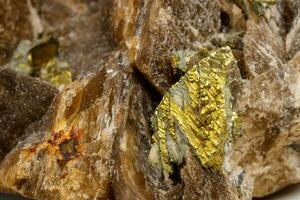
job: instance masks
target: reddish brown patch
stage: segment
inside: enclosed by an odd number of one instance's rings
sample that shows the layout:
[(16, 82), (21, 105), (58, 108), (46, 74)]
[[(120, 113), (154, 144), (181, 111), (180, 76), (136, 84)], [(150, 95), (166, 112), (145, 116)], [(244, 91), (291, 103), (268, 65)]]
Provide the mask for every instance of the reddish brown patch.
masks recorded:
[(74, 128), (73, 125), (68, 133), (63, 130), (61, 130), (57, 132), (54, 132), (51, 137), (48, 141), (52, 148), (58, 147), (58, 152), (60, 156), (59, 156), (58, 160), (62, 160), (67, 161), (71, 159), (73, 159), (80, 156), (82, 151), (82, 148), (80, 148), (79, 140), (83, 133), (83, 129), (78, 128)]
[(37, 145), (24, 149), (26, 151), (29, 153), (35, 153), (37, 149)]
[(83, 133), (83, 130), (79, 128), (76, 128), (72, 127), (70, 133), (70, 137), (73, 139), (79, 140)]
[(55, 132), (53, 133), (51, 139), (48, 140), (48, 144), (49, 143), (53, 146), (58, 145), (58, 143), (57, 143), (59, 139), (59, 138), (63, 137), (64, 133), (64, 132), (65, 131), (61, 130), (57, 132)]

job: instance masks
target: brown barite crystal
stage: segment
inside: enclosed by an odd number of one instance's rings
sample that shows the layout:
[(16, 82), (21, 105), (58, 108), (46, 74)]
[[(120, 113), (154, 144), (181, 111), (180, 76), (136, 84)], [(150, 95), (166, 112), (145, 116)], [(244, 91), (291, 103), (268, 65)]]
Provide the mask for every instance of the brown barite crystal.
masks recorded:
[(131, 61), (136, 63), (137, 67), (150, 83), (155, 86), (160, 93), (164, 93), (175, 81), (172, 75), (172, 71), (170, 57), (175, 50), (196, 49), (202, 46), (208, 36), (217, 33), (220, 27), (220, 14), (217, 0), (184, 1), (150, 0), (143, 1), (139, 0), (126, 0), (124, 1), (115, 1), (113, 12), (113, 20), (116, 37), (122, 43), (129, 49)]
[(8, 69), (0, 69), (0, 126), (1, 134), (0, 136), (1, 140), (0, 156), (0, 160), (3, 160), (4, 156), (11, 151), (20, 139), (24, 139), (25, 135), (25, 130), (30, 124), (39, 120), (46, 112), (52, 101), (52, 100), (57, 93), (56, 89), (46, 83), (36, 79), (30, 77), (19, 75), (12, 71)]
[[(181, 199), (236, 200), (267, 196), (289, 185), (300, 182), (300, 81), (299, 2), (291, 0), (95, 0), (86, 1), (75, 0), (0, 0), (0, 161), (0, 191), (15, 193), (34, 199), (125, 199)], [(54, 88), (48, 78), (41, 76), (45, 71), (60, 75), (59, 68), (70, 73), (63, 87)]]
[[(32, 135), (14, 149), (2, 164), (1, 169), (2, 184), (28, 197), (39, 199), (111, 199), (114, 195), (118, 196), (118, 192), (113, 192), (114, 187), (120, 187), (121, 183), (115, 185), (111, 183), (111, 172), (115, 171), (121, 179), (122, 169), (134, 173), (134, 168), (127, 169), (129, 164), (133, 164), (134, 157), (125, 148), (130, 148), (132, 144), (127, 147), (126, 140), (130, 140), (134, 144), (139, 137), (149, 138), (149, 128), (146, 120), (151, 108), (150, 99), (140, 83), (132, 74), (126, 63), (115, 63), (120, 55), (117, 51), (100, 71), (95, 74), (74, 82), (61, 93), (56, 98), (46, 117), (42, 119), (41, 124), (29, 130)], [(126, 184), (136, 196), (142, 185), (137, 185), (137, 189)], [(140, 114), (140, 120), (134, 120), (132, 110)], [(143, 177), (137, 170), (136, 181), (143, 181)], [(114, 160), (120, 156), (120, 167)], [(124, 155), (114, 155), (125, 151)], [(129, 136), (122, 134), (127, 131)], [(117, 145), (119, 138), (122, 143)], [(115, 165), (115, 170), (110, 168)], [(147, 106), (142, 106), (143, 102)], [(126, 173), (123, 178), (127, 178)], [(142, 191), (140, 195), (145, 195)], [(115, 182), (123, 182), (121, 180)]]

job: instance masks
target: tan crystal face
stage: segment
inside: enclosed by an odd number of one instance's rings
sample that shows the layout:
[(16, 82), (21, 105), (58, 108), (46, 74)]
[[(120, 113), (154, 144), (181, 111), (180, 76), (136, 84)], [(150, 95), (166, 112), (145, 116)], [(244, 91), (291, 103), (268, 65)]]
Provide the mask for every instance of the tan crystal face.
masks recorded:
[[(232, 53), (229, 47), (225, 47), (211, 53), (205, 58), (200, 61), (199, 64), (192, 67), (186, 73), (177, 83), (173, 85), (165, 95), (156, 110), (152, 120), (154, 131), (153, 139), (154, 143), (150, 155), (150, 162), (161, 167), (168, 172), (173, 172), (172, 163), (182, 163), (185, 150), (189, 147), (204, 167), (209, 167), (219, 172), (223, 164), (225, 144), (231, 132), (233, 116), (230, 99), (231, 97), (227, 79), (227, 70), (235, 61)], [(153, 156), (153, 151), (157, 155)]]

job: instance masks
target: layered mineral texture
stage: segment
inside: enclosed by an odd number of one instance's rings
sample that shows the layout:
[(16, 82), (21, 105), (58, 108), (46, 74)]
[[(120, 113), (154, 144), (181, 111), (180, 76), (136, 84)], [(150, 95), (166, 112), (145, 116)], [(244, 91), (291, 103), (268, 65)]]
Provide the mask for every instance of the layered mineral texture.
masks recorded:
[[(126, 184), (137, 196), (140, 191), (144, 195), (138, 182), (143, 183), (143, 176), (139, 177), (139, 171), (127, 165), (133, 164), (132, 160), (137, 158), (130, 148), (138, 146), (139, 137), (150, 138), (146, 114), (151, 111), (150, 99), (138, 80), (133, 77), (130, 71), (126, 72), (126, 63), (115, 64), (118, 55), (112, 57), (111, 61), (107, 60), (107, 67), (103, 66), (101, 70), (95, 74), (73, 83), (57, 96), (46, 118), (37, 126), (29, 130), (33, 134), (15, 148), (6, 158), (1, 167), (2, 184), (26, 196), (39, 199), (109, 199), (118, 194), (113, 192), (113, 188), (121, 185), (112, 185), (110, 170), (114, 162), (113, 154), (120, 159), (119, 167), (115, 168), (121, 179), (122, 169), (133, 174), (136, 170), (137, 175), (127, 177), (125, 173), (123, 178), (136, 178), (137, 186)], [(133, 111), (139, 113), (139, 120), (134, 119)], [(126, 190), (122, 188), (119, 193)], [(142, 106), (143, 102), (147, 106)], [(123, 143), (118, 144), (118, 140)], [(125, 143), (130, 140), (128, 145)]]
[(153, 151), (161, 159), (152, 162), (160, 163), (163, 170), (168, 172), (172, 172), (171, 162), (180, 164), (183, 160), (183, 156), (187, 144), (179, 144), (186, 140), (203, 166), (212, 168), (217, 171), (223, 166), (225, 143), (228, 137), (232, 137), (231, 132), (233, 121), (232, 106), (230, 102), (231, 95), (226, 74), (229, 69), (230, 65), (233, 65), (235, 59), (229, 48), (223, 48), (210, 54), (207, 58), (203, 58), (198, 64), (189, 69), (186, 73), (164, 96), (156, 111), (152, 121), (155, 132), (153, 139), (155, 143)]
[[(211, 170), (203, 173), (207, 173), (211, 176), (206, 181), (210, 184), (215, 184), (223, 190), (222, 194), (217, 195), (221, 199), (238, 199), (238, 193), (234, 189), (230, 184), (237, 184), (226, 178), (226, 166), (224, 166), (226, 146), (230, 146), (232, 138), (234, 137), (234, 121), (237, 121), (236, 116), (232, 109), (232, 96), (230, 90), (230, 85), (229, 76), (234, 71), (238, 70), (236, 64), (235, 59), (229, 47), (225, 47), (210, 53), (207, 57), (200, 60), (198, 64), (188, 69), (185, 75), (174, 85), (169, 90), (164, 96), (161, 102), (157, 108), (152, 119), (152, 125), (155, 131), (153, 137), (154, 144), (151, 149), (149, 157), (150, 162), (157, 168), (157, 173), (168, 179), (174, 172), (173, 166), (179, 166), (186, 161), (182, 171), (183, 177), (183, 199), (196, 199), (198, 193), (205, 199), (214, 199), (216, 194), (212, 190), (211, 193), (206, 193), (210, 188), (200, 188), (204, 184), (200, 180), (205, 178), (201, 175), (200, 171), (205, 170), (195, 166), (195, 162), (200, 162), (203, 168), (208, 168)], [(199, 174), (188, 175), (194, 171), (199, 171)], [(197, 191), (191, 193), (194, 188)]]
[(162, 200), (173, 199), (237, 200), (264, 197), (290, 185), (300, 182), (300, 68), (299, 15), (300, 3), (293, 0), (95, 0), (86, 1), (75, 0), (0, 0), (0, 191), (18, 193), (28, 198), (45, 200), (120, 199)]

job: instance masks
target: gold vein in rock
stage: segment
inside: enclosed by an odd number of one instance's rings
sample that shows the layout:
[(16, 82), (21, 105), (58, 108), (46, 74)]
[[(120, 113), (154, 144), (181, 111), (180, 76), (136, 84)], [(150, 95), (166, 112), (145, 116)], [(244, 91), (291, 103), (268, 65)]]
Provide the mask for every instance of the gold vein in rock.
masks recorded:
[(232, 113), (230, 99), (231, 97), (227, 79), (227, 69), (235, 60), (229, 47), (224, 47), (210, 54), (196, 65), (189, 69), (183, 77), (175, 84), (170, 89), (163, 97), (152, 118), (152, 123), (154, 130), (153, 141), (155, 146), (158, 150), (160, 166), (167, 172), (173, 172), (172, 163), (181, 162), (178, 156), (184, 147), (191, 148), (194, 154), (204, 167), (209, 167), (219, 171), (223, 165), (225, 144), (228, 137), (230, 135), (232, 123)]

